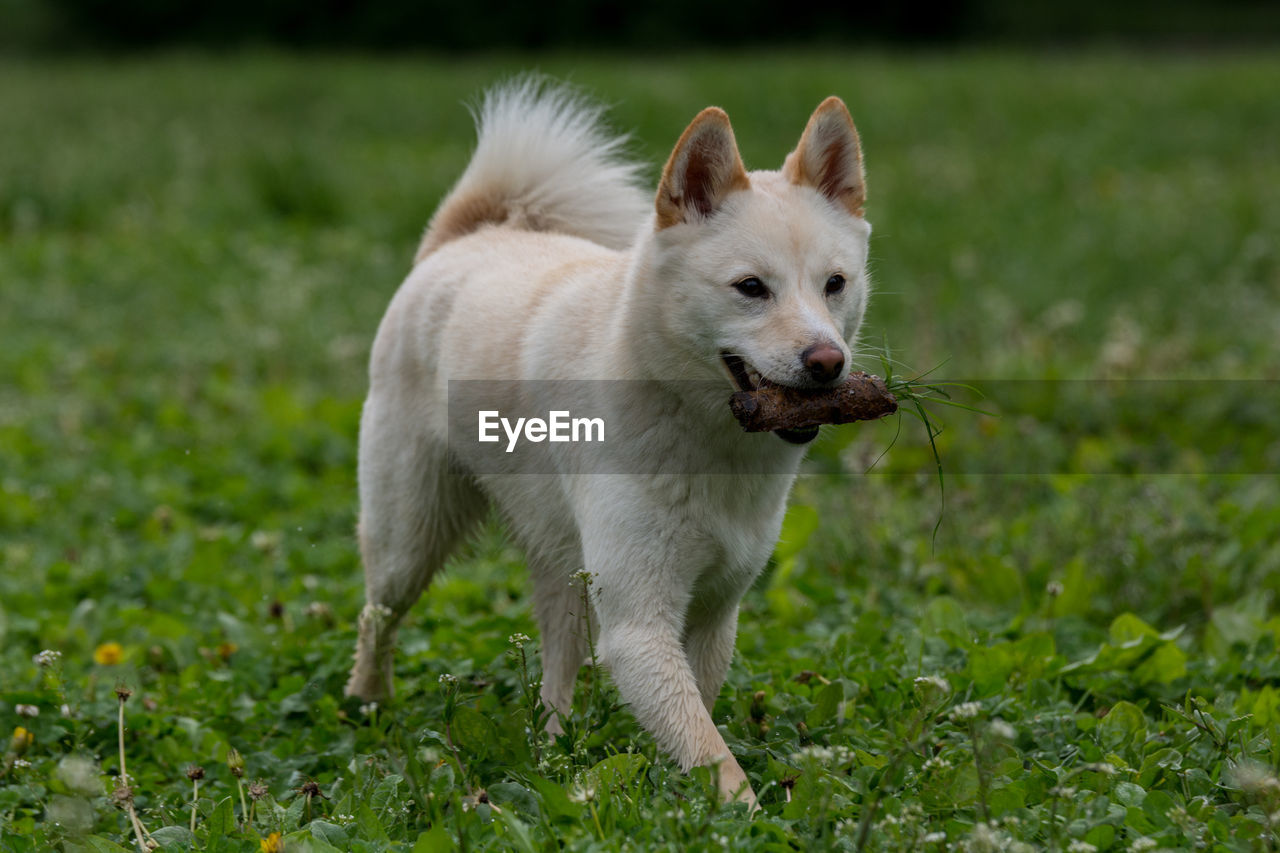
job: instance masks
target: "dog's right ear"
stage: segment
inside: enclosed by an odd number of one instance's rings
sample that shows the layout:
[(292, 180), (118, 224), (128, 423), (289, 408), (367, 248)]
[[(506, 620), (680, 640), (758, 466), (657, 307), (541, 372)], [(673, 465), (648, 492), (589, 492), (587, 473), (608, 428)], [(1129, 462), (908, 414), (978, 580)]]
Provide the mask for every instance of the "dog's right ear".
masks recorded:
[(661, 230), (683, 222), (691, 222), (707, 218), (717, 210), (729, 193), (750, 188), (750, 183), (740, 156), (727, 114), (719, 108), (709, 107), (698, 114), (679, 139), (664, 169), (656, 199), (657, 229)]

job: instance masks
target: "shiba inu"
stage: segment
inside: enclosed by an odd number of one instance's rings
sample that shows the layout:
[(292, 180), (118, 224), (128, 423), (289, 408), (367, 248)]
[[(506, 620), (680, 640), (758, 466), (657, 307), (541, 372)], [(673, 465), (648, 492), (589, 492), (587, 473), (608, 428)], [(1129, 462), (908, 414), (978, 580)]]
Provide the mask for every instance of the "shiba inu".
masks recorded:
[[(603, 130), (601, 110), (563, 88), (525, 79), (489, 91), (477, 112), (478, 141), (473, 158), (428, 225), (412, 270), (396, 294), (376, 334), (359, 442), (360, 541), (368, 593), (347, 693), (373, 700), (390, 695), (395, 629), (450, 553), (493, 503), (527, 554), (542, 645), (542, 698), (549, 711), (570, 710), (575, 679), (594, 636), (597, 654), (639, 722), (683, 769), (714, 764), (723, 796), (755, 803), (755, 794), (710, 715), (734, 651), (739, 600), (765, 566), (778, 536), (795, 471), (816, 429), (746, 434), (735, 424), (726, 401), (732, 392), (766, 383), (821, 389), (844, 380), (868, 297), (865, 191), (860, 140), (845, 104), (834, 96), (820, 103), (779, 171), (746, 171), (726, 112), (708, 106), (685, 128), (666, 163), (655, 195), (639, 188), (639, 169), (623, 157), (624, 140)], [(608, 413), (606, 450), (619, 464), (612, 474), (593, 471), (567, 445), (555, 444), (554, 474), (531, 473), (514, 460), (503, 471), (473, 470), (450, 448), (448, 387), (458, 380), (588, 380), (581, 393), (594, 412)], [(663, 459), (662, 473), (645, 474), (644, 461)], [(590, 578), (587, 614), (579, 576)]]

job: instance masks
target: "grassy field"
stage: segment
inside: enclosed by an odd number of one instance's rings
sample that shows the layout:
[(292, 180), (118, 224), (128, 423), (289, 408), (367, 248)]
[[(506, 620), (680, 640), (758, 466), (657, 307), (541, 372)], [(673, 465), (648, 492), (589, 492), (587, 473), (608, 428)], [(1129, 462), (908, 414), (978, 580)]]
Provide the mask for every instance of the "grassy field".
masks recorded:
[[(132, 61), (0, 62), (0, 838), (1, 851), (137, 849), (127, 804), (112, 796), (125, 759), (137, 816), (164, 849), (416, 851), (459, 849), (1275, 850), (1280, 819), (1280, 485), (1276, 445), (1244, 405), (1280, 377), (1280, 98), (1280, 60), (1261, 55), (750, 55), (705, 58), (563, 57), (424, 60), (166, 57)], [(897, 423), (834, 429), (816, 447), (770, 570), (744, 602), (739, 653), (714, 715), (763, 799), (756, 819), (716, 804), (705, 772), (682, 776), (638, 729), (605, 677), (585, 670), (569, 734), (552, 742), (530, 732), (528, 690), (539, 664), (529, 608), (521, 556), (494, 522), (430, 592), (403, 629), (395, 704), (374, 709), (341, 699), (362, 595), (355, 541), (355, 442), (368, 346), (434, 204), (464, 164), (473, 136), (462, 102), (502, 75), (534, 66), (598, 92), (655, 171), (687, 120), (708, 102), (728, 109), (749, 168), (776, 168), (822, 96), (842, 94), (860, 127), (868, 165), (876, 284), (865, 337), (908, 365), (967, 380), (1214, 380), (1193, 387), (1235, 395), (1210, 430), (1254, 451), (1252, 467), (1214, 468), (1181, 416), (1154, 415), (1120, 431), (944, 410), (943, 459), (1031, 460), (1002, 476), (947, 470), (944, 513), (923, 429), (907, 418), (880, 475), (859, 475), (893, 441)], [(1161, 440), (1182, 447), (1174, 465), (1121, 463)], [(192, 831), (190, 765), (203, 766)], [(129, 688), (119, 742), (117, 686)]]

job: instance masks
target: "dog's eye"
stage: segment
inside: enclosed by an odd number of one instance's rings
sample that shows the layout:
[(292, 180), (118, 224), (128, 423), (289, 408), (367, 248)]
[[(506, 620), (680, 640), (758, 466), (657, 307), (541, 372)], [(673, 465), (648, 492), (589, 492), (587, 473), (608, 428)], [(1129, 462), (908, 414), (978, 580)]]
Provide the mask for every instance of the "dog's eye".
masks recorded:
[(825, 287), (826, 294), (833, 295), (842, 292), (845, 286), (846, 280), (841, 274), (833, 274), (827, 281)]
[(745, 296), (753, 298), (767, 298), (769, 295), (769, 289), (761, 282), (759, 278), (752, 276), (734, 283), (734, 287)]

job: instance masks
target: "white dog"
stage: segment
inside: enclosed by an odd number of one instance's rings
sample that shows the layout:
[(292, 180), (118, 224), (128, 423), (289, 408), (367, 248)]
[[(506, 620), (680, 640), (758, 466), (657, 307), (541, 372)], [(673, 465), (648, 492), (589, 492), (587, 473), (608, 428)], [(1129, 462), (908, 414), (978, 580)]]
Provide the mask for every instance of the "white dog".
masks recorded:
[[(589, 637), (637, 719), (681, 766), (716, 765), (723, 795), (755, 803), (751, 786), (710, 716), (734, 649), (738, 602), (766, 564), (779, 532), (791, 483), (813, 430), (748, 435), (737, 426), (726, 403), (731, 393), (765, 381), (814, 389), (842, 382), (868, 297), (864, 178), (858, 134), (843, 102), (833, 96), (820, 104), (780, 171), (745, 171), (727, 115), (714, 106), (699, 113), (680, 137), (663, 171), (655, 202), (636, 185), (637, 168), (621, 159), (622, 140), (601, 129), (600, 111), (562, 89), (525, 80), (489, 91), (478, 113), (479, 139), (473, 159), (428, 226), (413, 269), (391, 303), (375, 340), (359, 445), (360, 538), (368, 592), (348, 694), (373, 699), (390, 695), (395, 627), (462, 539), (493, 502), (527, 552), (543, 649), (542, 701), (552, 710), (568, 711)], [(578, 402), (596, 407), (610, 432), (601, 450), (612, 464), (605, 474), (592, 469), (572, 447), (545, 445), (554, 474), (522, 468), (515, 453), (492, 470), (469, 464), (449, 430), (450, 380), (613, 380), (581, 383)], [(589, 577), (589, 613), (583, 613), (583, 587), (574, 577)]]

